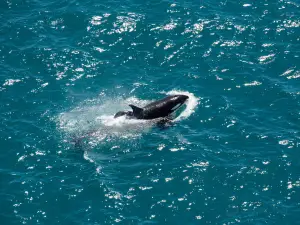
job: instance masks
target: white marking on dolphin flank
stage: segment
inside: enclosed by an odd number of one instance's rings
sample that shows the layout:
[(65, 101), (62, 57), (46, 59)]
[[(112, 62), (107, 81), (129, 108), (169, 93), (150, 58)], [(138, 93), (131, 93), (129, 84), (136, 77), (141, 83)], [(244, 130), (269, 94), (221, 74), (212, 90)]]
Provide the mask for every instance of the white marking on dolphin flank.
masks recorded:
[(173, 111), (174, 111), (179, 108), (179, 107), (183, 104), (179, 103), (173, 107), (172, 110)]

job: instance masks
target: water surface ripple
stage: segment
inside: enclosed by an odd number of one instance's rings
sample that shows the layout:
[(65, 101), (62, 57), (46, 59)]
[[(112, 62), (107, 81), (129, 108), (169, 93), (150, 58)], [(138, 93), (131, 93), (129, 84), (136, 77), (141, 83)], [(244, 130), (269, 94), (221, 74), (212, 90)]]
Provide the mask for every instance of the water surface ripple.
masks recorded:
[[(0, 110), (1, 114), (0, 125), (0, 218), (1, 224), (210, 224), (300, 224), (300, 147), (300, 96), (300, 41), (300, 5), (298, 0), (249, 0), (151, 1), (129, 0), (124, 1), (66, 0), (6, 0), (0, 2)], [(162, 128), (152, 124), (141, 122), (114, 121), (111, 117), (118, 110), (126, 108), (129, 103), (142, 105), (171, 93), (188, 93), (193, 100), (180, 119), (170, 126)], [(73, 140), (83, 137), (79, 145), (74, 146)]]

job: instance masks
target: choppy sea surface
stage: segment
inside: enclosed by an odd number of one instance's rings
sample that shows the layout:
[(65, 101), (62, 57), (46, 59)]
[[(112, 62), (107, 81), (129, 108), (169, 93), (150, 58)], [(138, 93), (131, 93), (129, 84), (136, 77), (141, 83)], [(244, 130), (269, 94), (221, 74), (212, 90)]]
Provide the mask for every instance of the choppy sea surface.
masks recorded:
[[(122, 1), (112, 0), (0, 0), (0, 223), (4, 225), (17, 224), (222, 224), (264, 224), (289, 225), (300, 224), (300, 2), (296, 0), (216, 0), (178, 1), (156, 0), (151, 1), (131, 0)], [(128, 104), (142, 105), (175, 93), (182, 93), (190, 96), (187, 106), (178, 113), (176, 121), (162, 128), (151, 122), (140, 120), (113, 119), (113, 114), (119, 110), (129, 109)]]

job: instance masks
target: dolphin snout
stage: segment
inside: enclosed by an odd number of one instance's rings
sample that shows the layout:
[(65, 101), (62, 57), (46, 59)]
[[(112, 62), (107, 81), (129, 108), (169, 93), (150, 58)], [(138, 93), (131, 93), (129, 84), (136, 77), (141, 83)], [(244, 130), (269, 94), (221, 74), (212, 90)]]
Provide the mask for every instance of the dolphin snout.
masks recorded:
[(179, 95), (179, 97), (177, 98), (179, 98), (181, 102), (185, 102), (189, 97), (186, 95)]

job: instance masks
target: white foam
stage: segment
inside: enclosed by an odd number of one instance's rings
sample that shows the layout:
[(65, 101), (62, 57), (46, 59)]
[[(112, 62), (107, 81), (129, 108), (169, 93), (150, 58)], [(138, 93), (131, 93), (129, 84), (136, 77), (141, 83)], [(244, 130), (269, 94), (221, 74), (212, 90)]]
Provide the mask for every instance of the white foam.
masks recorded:
[(124, 139), (131, 139), (133, 140), (138, 137), (144, 132), (145, 132), (151, 127), (153, 122), (142, 120), (137, 120), (133, 119), (129, 120), (124, 117), (114, 118), (114, 114), (118, 111), (123, 110), (130, 110), (129, 104), (144, 105), (150, 102), (133, 97), (126, 99), (115, 98), (102, 101), (98, 99), (90, 100), (86, 101), (70, 111), (59, 114), (55, 119), (58, 128), (67, 139), (87, 139), (90, 146), (95, 146), (101, 143), (106, 143), (113, 139), (117, 140)]
[(115, 127), (132, 126), (130, 125), (144, 124), (148, 122), (146, 120), (128, 119), (127, 120), (125, 116), (117, 117), (119, 118), (114, 118), (114, 116), (110, 115), (111, 116), (105, 115), (99, 117), (96, 119), (99, 119), (103, 125), (110, 127), (114, 126)]

